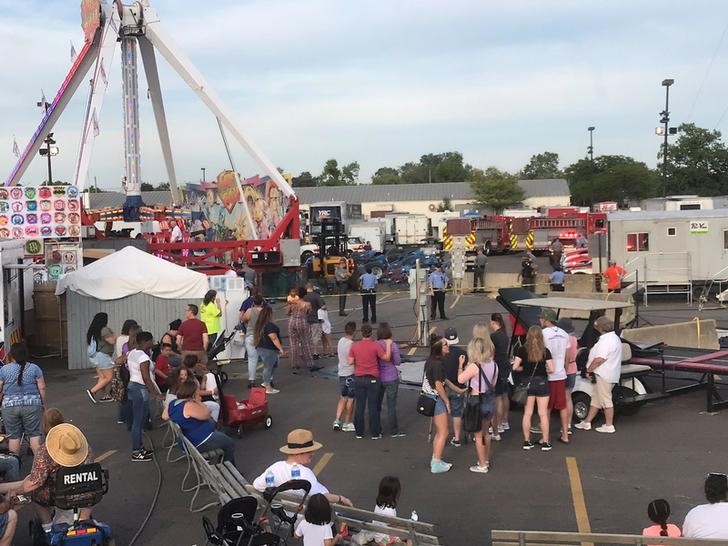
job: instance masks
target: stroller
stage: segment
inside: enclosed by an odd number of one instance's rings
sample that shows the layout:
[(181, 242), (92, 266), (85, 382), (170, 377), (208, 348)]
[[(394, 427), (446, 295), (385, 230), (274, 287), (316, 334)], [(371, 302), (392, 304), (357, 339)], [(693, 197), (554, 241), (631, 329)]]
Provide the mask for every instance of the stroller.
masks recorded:
[(268, 403), (265, 388), (261, 387), (253, 387), (250, 391), (250, 395), (248, 399), (239, 401), (232, 395), (221, 395), (220, 398), (222, 402), (221, 409), (221, 419), (223, 425), (235, 429), (238, 438), (242, 437), (244, 428), (253, 427), (262, 424), (268, 430), (273, 424), (272, 418), (268, 412)]
[(278, 494), (288, 491), (302, 490), (304, 494), (300, 503), (303, 507), (312, 485), (306, 480), (297, 479), (286, 482), (275, 488), (269, 488), (262, 494), (265, 504), (258, 515), (258, 500), (253, 495), (232, 500), (224, 505), (218, 513), (216, 527), (206, 515), (202, 517), (203, 527), (207, 540), (206, 544), (216, 546), (281, 546), (287, 544), (287, 538), (293, 535), (297, 515), (287, 515), (281, 502), (274, 500)]
[[(230, 334), (226, 336), (226, 330), (224, 330), (218, 335), (213, 344), (209, 347), (207, 352), (208, 362), (216, 362), (216, 359), (219, 354), (224, 351), (227, 345), (237, 332), (237, 328), (233, 330)], [(217, 372), (220, 380), (223, 384), (227, 382), (228, 376), (226, 372), (220, 369), (219, 368), (219, 363)]]

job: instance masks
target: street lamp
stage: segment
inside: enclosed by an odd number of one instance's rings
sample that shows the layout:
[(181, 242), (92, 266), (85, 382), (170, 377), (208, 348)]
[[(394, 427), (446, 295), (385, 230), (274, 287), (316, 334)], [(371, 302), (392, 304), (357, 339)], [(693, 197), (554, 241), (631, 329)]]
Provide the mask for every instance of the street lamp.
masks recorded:
[(663, 164), (662, 168), (663, 182), (663, 197), (666, 197), (667, 191), (667, 171), (668, 149), (669, 121), (669, 87), (674, 84), (674, 79), (663, 79), (662, 84), (666, 90), (666, 96), (665, 109), (660, 114), (661, 118), (659, 122), (664, 124)]
[(590, 143), (588, 147), (588, 153), (590, 157), (590, 159), (593, 163), (593, 131), (595, 130), (595, 126), (590, 126), (589, 128), (588, 126), (589, 136), (589, 141)]
[(201, 168), (202, 174), (202, 181), (203, 183), (206, 182), (206, 168), (204, 167)]

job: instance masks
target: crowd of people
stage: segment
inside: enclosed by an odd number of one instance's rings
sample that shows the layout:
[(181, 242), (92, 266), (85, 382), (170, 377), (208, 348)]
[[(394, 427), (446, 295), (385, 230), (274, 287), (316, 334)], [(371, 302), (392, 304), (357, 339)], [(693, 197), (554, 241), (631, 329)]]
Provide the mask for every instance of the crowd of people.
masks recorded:
[[(443, 336), (432, 335), (422, 383), (422, 394), (434, 400), (431, 474), (449, 472), (453, 465), (444, 459), (446, 449), (460, 449), (471, 434), (477, 460), (469, 471), (484, 474), (492, 470), (494, 447), (509, 430), (509, 391), (523, 387), (525, 394), (521, 428), (524, 450), (551, 451), (553, 437), (566, 446), (571, 443), (573, 410), (570, 393), (577, 377), (577, 341), (570, 319), (558, 320), (553, 310), (542, 309), (539, 326), (515, 333), (520, 345), (509, 358), (510, 341), (502, 314), (493, 312), (488, 323), (475, 323), (469, 341), (461, 343), (456, 328), (446, 327)], [(235, 442), (219, 426), (222, 390), (208, 362), (208, 352), (221, 330), (222, 303), (212, 289), (199, 305), (190, 303), (184, 311), (184, 320), (172, 320), (159, 338), (149, 332), (159, 325), (140, 325), (131, 318), (122, 323), (117, 337), (105, 312), (95, 315), (86, 334), (88, 358), (97, 371), (96, 383), (85, 392), (93, 404), (118, 403), (118, 422), (127, 426), (131, 437), (131, 462), (151, 462), (155, 454), (144, 445), (144, 433), (157, 417), (177, 423), (187, 439), (200, 450), (222, 449), (225, 459), (236, 465)], [(280, 393), (273, 380), (281, 357), (289, 356), (292, 373), (318, 370), (317, 359), (336, 354), (339, 393), (332, 428), (353, 433), (357, 440), (405, 437), (398, 419), (399, 368), (402, 359), (388, 322), (346, 322), (343, 335), (334, 341), (325, 301), (312, 284), (292, 289), (287, 299), (288, 332), (287, 349), (270, 305), (257, 291), (240, 306), (240, 323), (244, 331), (249, 389), (259, 384), (271, 395)], [(13, 506), (18, 495), (29, 495), (44, 526), (48, 530), (53, 516), (53, 480), (58, 469), (94, 460), (84, 435), (66, 421), (57, 409), (47, 409), (46, 386), (42, 370), (30, 361), (24, 345), (16, 344), (11, 349), (12, 362), (1, 367), (2, 417), (9, 439), (9, 455), (0, 457), (0, 470), (7, 483), (0, 485), (6, 499), (0, 502), (0, 546), (11, 543), (17, 519)], [(281, 451), (286, 457), (263, 470), (253, 483), (259, 491), (297, 476), (311, 482), (311, 495), (295, 533), (307, 544), (336, 544), (342, 537), (331, 528), (332, 504), (352, 505), (348, 497), (328, 491), (309, 468), (314, 453), (322, 447), (307, 429), (293, 429)], [(589, 324), (595, 340), (586, 360), (586, 372), (594, 378), (594, 392), (588, 416), (573, 427), (587, 432), (598, 412), (603, 411), (606, 423), (594, 429), (607, 435), (615, 432), (611, 390), (619, 380), (622, 347), (611, 320), (602, 315)], [(708, 504), (694, 508), (686, 518), (681, 532), (687, 537), (728, 537), (725, 527), (728, 485), (724, 474), (710, 474), (704, 484)], [(643, 531), (647, 536), (680, 536), (681, 528), (669, 522), (670, 506), (663, 498), (649, 504), (648, 516), (654, 524)], [(373, 512), (395, 516), (402, 485), (396, 476), (385, 476), (380, 483)], [(448, 279), (437, 267), (428, 280), (433, 291), (432, 307), (445, 318), (441, 304)], [(24, 480), (19, 475), (22, 436), (27, 437), (34, 455), (33, 468)], [(359, 537), (360, 543), (393, 544), (394, 537), (368, 531)], [(551, 432), (550, 412), (558, 412), (560, 429)], [(470, 424), (473, 406), (477, 406), (477, 428)], [(370, 316), (375, 319), (376, 305), (369, 305)], [(339, 315), (346, 316), (344, 300)]]

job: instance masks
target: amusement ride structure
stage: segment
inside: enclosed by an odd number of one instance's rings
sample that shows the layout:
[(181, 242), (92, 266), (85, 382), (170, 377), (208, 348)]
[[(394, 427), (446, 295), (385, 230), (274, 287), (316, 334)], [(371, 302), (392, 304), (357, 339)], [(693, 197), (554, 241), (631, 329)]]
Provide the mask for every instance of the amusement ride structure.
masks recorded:
[[(215, 270), (219, 268), (222, 256), (227, 253), (234, 259), (247, 259), (248, 263), (266, 268), (282, 265), (280, 239), (299, 239), (299, 222), (298, 201), (293, 190), (269, 159), (233, 120), (232, 114), (188, 58), (165, 31), (156, 12), (147, 0), (127, 4), (114, 0), (111, 4), (98, 0), (83, 0), (81, 4), (82, 25), (85, 42), (56, 95), (6, 181), (5, 186), (18, 184), (30, 163), (37, 153), (89, 71), (93, 71), (73, 184), (82, 190), (86, 187), (89, 167), (95, 139), (99, 132), (99, 119), (109, 81), (108, 77), (117, 45), (121, 53), (124, 126), (125, 173), (124, 184), (126, 199), (124, 206), (124, 220), (138, 221), (142, 205), (141, 187), (142, 181), (139, 121), (138, 65), (137, 45), (141, 55), (173, 201), (177, 206), (183, 203), (178, 185), (157, 65), (158, 52), (198, 96), (216, 118), (227, 153), (235, 185), (228, 191), (241, 206), (248, 228), (246, 240), (162, 243), (151, 243), (149, 250), (178, 263)], [(266, 239), (255, 237), (254, 220), (226, 138), (226, 130), (243, 146), (275, 185), (285, 201), (285, 213)]]

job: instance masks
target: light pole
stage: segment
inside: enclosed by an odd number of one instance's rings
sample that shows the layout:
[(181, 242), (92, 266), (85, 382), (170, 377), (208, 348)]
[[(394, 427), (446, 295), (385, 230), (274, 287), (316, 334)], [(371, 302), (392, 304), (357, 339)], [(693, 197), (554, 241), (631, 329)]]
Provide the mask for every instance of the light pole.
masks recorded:
[(588, 126), (589, 136), (589, 140), (588, 153), (591, 161), (593, 162), (593, 131), (595, 130), (595, 126), (590, 126), (589, 128)]
[[(51, 145), (57, 144), (53, 137), (53, 133), (48, 133), (43, 142), (46, 144), (46, 148), (39, 150), (40, 155), (47, 155), (48, 184), (53, 186), (51, 156), (58, 152), (56, 146), (53, 154)], [(47, 116), (49, 106), (51, 105), (45, 99), (44, 95), (41, 100), (36, 103), (39, 108), (43, 108)]]
[(201, 168), (202, 174), (202, 181), (203, 183), (206, 182), (206, 168), (204, 167)]
[(665, 109), (660, 113), (661, 117), (660, 122), (664, 124), (663, 164), (662, 167), (663, 185), (663, 197), (666, 197), (667, 193), (667, 171), (668, 149), (669, 119), (669, 87), (674, 84), (674, 79), (663, 79), (662, 84), (666, 90), (666, 94)]

